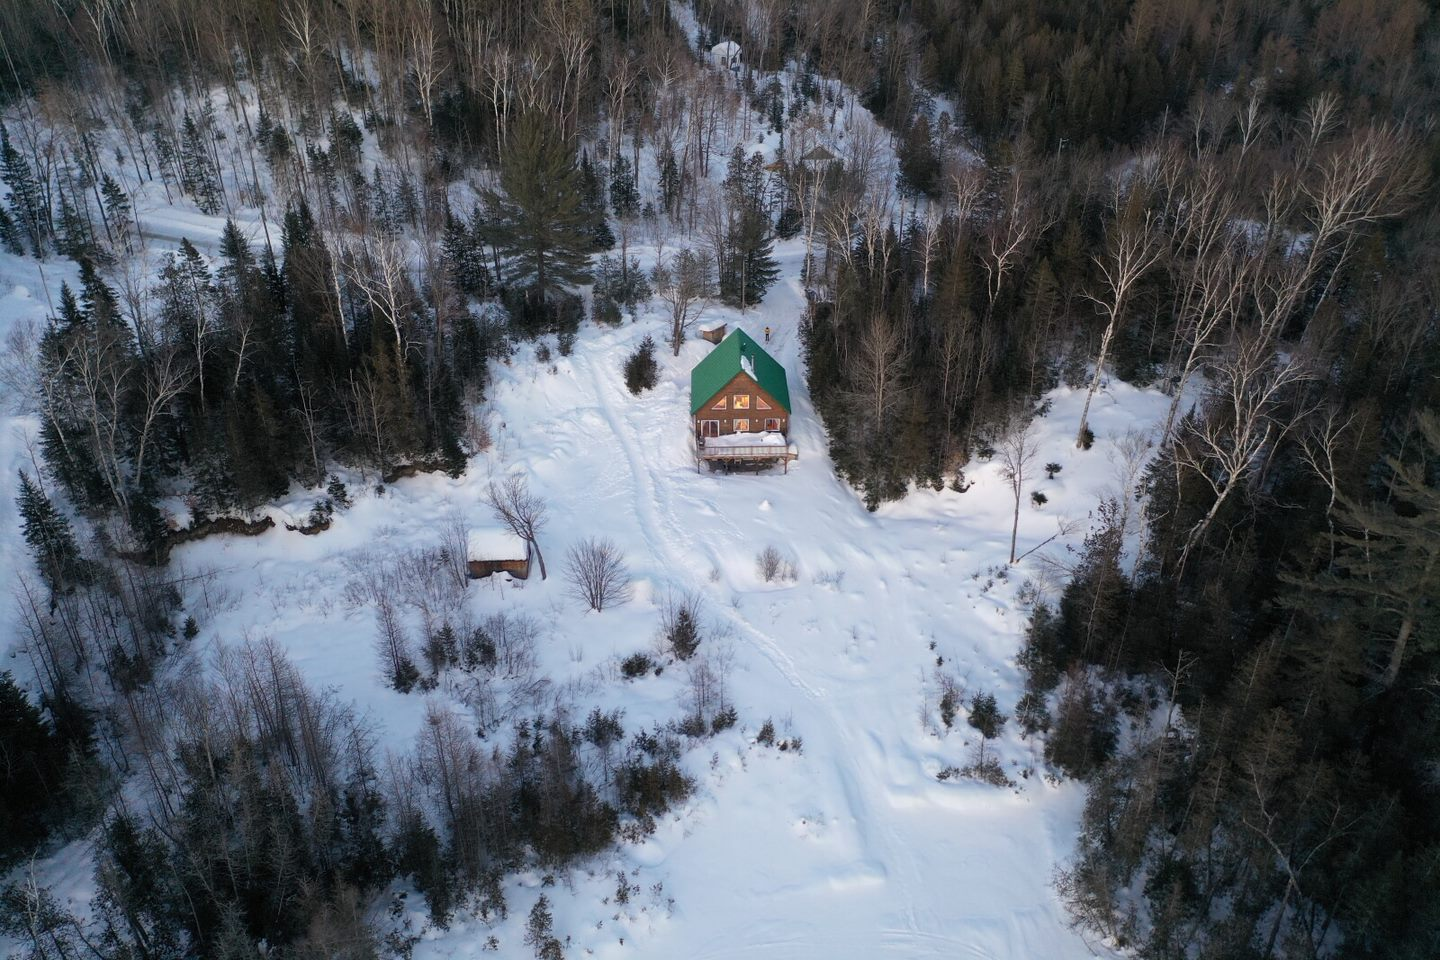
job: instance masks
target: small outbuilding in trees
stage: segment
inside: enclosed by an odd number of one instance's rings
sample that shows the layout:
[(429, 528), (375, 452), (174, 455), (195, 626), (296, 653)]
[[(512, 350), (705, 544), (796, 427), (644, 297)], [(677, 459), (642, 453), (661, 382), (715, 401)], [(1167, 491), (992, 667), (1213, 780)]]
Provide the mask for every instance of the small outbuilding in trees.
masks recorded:
[(726, 40), (715, 45), (711, 50), (711, 60), (718, 66), (733, 71), (738, 71), (742, 64), (741, 48), (737, 42)]
[(517, 579), (527, 579), (529, 575), (532, 552), (527, 541), (508, 530), (497, 528), (471, 529), (467, 536), (467, 566), (470, 579), (478, 579), (488, 577), (495, 573), (505, 573)]
[(699, 461), (707, 464), (712, 471), (718, 465), (726, 469), (760, 467), (779, 462), (785, 465), (798, 457), (795, 448), (788, 441), (790, 402), (786, 370), (750, 336), (737, 328), (692, 370), (691, 411)]

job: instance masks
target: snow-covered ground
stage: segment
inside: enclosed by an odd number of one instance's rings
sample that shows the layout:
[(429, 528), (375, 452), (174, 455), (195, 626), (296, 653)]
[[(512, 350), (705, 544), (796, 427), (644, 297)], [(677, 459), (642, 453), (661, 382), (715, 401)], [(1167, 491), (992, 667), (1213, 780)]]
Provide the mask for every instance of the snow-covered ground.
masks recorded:
[[(975, 744), (963, 720), (944, 736), (935, 717), (937, 660), (970, 691), (993, 691), (1008, 713), (1021, 691), (1014, 660), (1025, 618), (1015, 596), (1033, 561), (1006, 570), (1012, 503), (995, 464), (972, 464), (967, 493), (922, 491), (871, 514), (833, 472), (803, 377), (798, 325), (804, 301), (798, 282), (799, 244), (779, 248), (785, 274), (756, 311), (723, 317), (735, 327), (773, 330), (769, 348), (790, 373), (792, 433), (801, 455), (788, 474), (714, 475), (697, 471), (687, 413), (689, 370), (712, 346), (695, 339), (675, 358), (663, 353), (660, 386), (637, 399), (623, 387), (621, 360), (662, 322), (654, 313), (614, 331), (586, 325), (570, 357), (556, 357), (553, 371), (532, 361), (527, 344), (510, 366), (497, 366), (491, 401), (495, 442), (458, 480), (431, 474), (397, 482), (382, 495), (352, 487), (358, 502), (319, 537), (277, 529), (256, 538), (218, 538), (177, 549), (175, 563), (218, 576), (191, 604), (202, 616), (199, 652), (247, 635), (276, 637), (315, 685), (336, 688), (376, 719), (388, 749), (407, 750), (419, 728), (425, 700), (385, 690), (373, 649), (374, 616), (342, 599), (356, 559), (435, 544), (446, 517), (457, 510), (477, 529), (493, 524), (481, 496), (490, 477), (518, 470), (550, 504), (543, 541), (552, 576), (517, 585), (498, 576), (471, 586), (476, 614), (525, 609), (546, 626), (541, 655), (555, 697), (579, 709), (624, 707), (628, 730), (679, 717), (686, 688), (682, 664), (634, 682), (619, 678), (618, 660), (632, 651), (655, 651), (659, 600), (669, 591), (699, 591), (712, 634), (701, 647), (725, 670), (742, 725), (692, 749), (686, 761), (700, 789), (648, 839), (587, 864), (548, 891), (572, 957), (1083, 957), (1092, 952), (1070, 928), (1050, 886), (1053, 866), (1071, 850), (1083, 788), (1023, 773), (1039, 752), (1010, 726), (996, 748), (1017, 789), (936, 778), (942, 768), (966, 763)], [(1116, 478), (1115, 438), (1162, 417), (1166, 398), (1117, 384), (1099, 396), (1092, 412), (1097, 447), (1077, 453), (1071, 441), (1082, 396), (1061, 388), (1037, 428), (1041, 449), (1021, 513), (1021, 550), (1054, 534), (1057, 517), (1082, 519)], [(608, 536), (621, 546), (637, 585), (631, 603), (595, 615), (567, 595), (559, 561), (569, 545), (586, 536)], [(510, 920), (493, 930), (465, 918), (420, 945), (420, 957), (470, 957), (493, 932), (508, 955), (520, 949), (520, 924), (541, 887), (538, 875), (513, 879)], [(11, 563), (23, 562), (10, 494), (32, 422), (11, 418), (3, 428), (6, 475), (3, 544)], [(20, 261), (0, 261), (0, 298), (10, 318), (33, 312)], [(764, 582), (755, 557), (771, 545), (794, 563), (795, 578)], [(804, 744), (799, 754), (756, 745), (754, 734), (765, 719)], [(621, 907), (612, 900), (620, 868), (645, 892)], [(89, 866), (72, 854), (55, 867), (80, 882)], [(1049, 460), (1065, 466), (1052, 482), (1039, 467)], [(1030, 488), (1049, 496), (1043, 509), (1029, 505)]]
[[(1020, 738), (1013, 722), (991, 749), (1017, 787), (1007, 789), (936, 775), (971, 760), (975, 733), (961, 719), (946, 733), (938, 720), (939, 671), (972, 692), (991, 691), (1009, 714), (1022, 690), (1014, 659), (1025, 623), (1019, 587), (1044, 572), (1037, 554), (1009, 568), (1012, 496), (995, 463), (971, 463), (967, 492), (921, 490), (872, 514), (834, 473), (805, 382), (798, 326), (806, 302), (798, 280), (803, 244), (777, 244), (783, 277), (748, 315), (717, 308), (704, 318), (756, 333), (771, 327), (770, 351), (789, 370), (795, 461), (786, 473), (724, 475), (698, 471), (688, 412), (689, 373), (712, 345), (693, 339), (676, 358), (661, 349), (659, 387), (635, 398), (624, 387), (621, 363), (647, 333), (663, 340), (665, 323), (656, 309), (616, 330), (585, 324), (572, 354), (541, 365), (527, 343), (509, 365), (496, 365), (488, 405), (494, 442), (459, 479), (424, 474), (374, 492), (375, 479), (348, 475), (355, 504), (316, 537), (276, 528), (256, 538), (221, 537), (179, 547), (172, 562), (204, 577), (186, 598), (202, 627), (191, 653), (197, 663), (241, 637), (274, 637), (315, 686), (334, 688), (376, 722), (382, 749), (409, 751), (422, 722), (426, 695), (387, 690), (374, 649), (374, 614), (346, 601), (346, 585), (374, 559), (436, 544), (455, 512), (474, 530), (494, 527), (482, 496), (491, 478), (521, 472), (550, 507), (542, 542), (551, 576), (518, 584), (498, 575), (469, 586), (476, 617), (523, 610), (542, 624), (541, 671), (552, 680), (538, 709), (623, 708), (629, 732), (683, 715), (686, 665), (627, 682), (617, 664), (632, 652), (656, 653), (660, 606), (667, 595), (699, 593), (708, 630), (700, 652), (725, 678), (741, 724), (692, 748), (686, 759), (697, 793), (646, 839), (585, 863), (547, 889), (568, 957), (709, 958), (1071, 958), (1093, 953), (1070, 928), (1049, 882), (1072, 847), (1084, 789), (1044, 778), (1039, 745)], [(1078, 544), (1097, 498), (1118, 489), (1126, 433), (1150, 430), (1164, 415), (1168, 398), (1116, 382), (1096, 397), (1090, 420), (1099, 441), (1089, 453), (1072, 447), (1083, 394), (1059, 388), (1035, 428), (1040, 450), (1023, 494), (1018, 538), (1021, 553), (1056, 533), (1059, 519), (1081, 521), (1047, 550)], [(636, 583), (631, 601), (596, 615), (568, 595), (561, 571), (567, 547), (592, 535), (610, 537), (622, 550)], [(509, 880), (510, 919), (493, 928), (461, 915), (447, 932), (427, 932), (416, 957), (477, 958), (493, 934), (504, 956), (522, 956), (521, 924), (542, 889), (542, 876), (527, 874)], [(27, 319), (42, 322), (74, 267), (0, 255), (0, 336)], [(34, 419), (6, 408), (0, 427), (0, 553), (11, 571), (27, 561), (13, 503), (17, 469), (33, 470)], [(213, 253), (224, 220), (169, 206), (152, 184), (135, 203), (153, 256), (187, 238)], [(61, 895), (83, 900), (91, 887), (83, 844), (73, 844), (43, 866)], [(795, 575), (763, 580), (755, 559), (768, 546), (780, 550)], [(756, 732), (768, 718), (781, 738), (803, 740), (799, 752), (756, 744)], [(3, 667), (27, 675), (7, 608)], [(299, 490), (275, 512), (302, 519), (316, 494)], [(617, 870), (641, 890), (622, 906), (614, 900)], [(257, 243), (263, 234), (257, 211), (236, 218)], [(428, 696), (460, 704), (444, 684)], [(1051, 481), (1041, 467), (1053, 460), (1064, 469)], [(1031, 506), (1031, 491), (1046, 493), (1044, 507)], [(654, 250), (631, 249), (649, 267)]]

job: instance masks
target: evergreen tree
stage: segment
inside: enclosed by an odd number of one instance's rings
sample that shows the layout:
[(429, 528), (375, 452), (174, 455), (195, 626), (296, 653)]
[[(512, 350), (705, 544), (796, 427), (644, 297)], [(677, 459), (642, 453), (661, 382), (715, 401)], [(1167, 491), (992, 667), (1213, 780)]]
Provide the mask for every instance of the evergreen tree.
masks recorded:
[(747, 158), (742, 147), (737, 145), (732, 153), (723, 184), (728, 206), (728, 225), (723, 258), (718, 265), (718, 282), (720, 297), (727, 304), (745, 309), (760, 302), (779, 274), (778, 264), (773, 255), (773, 241), (770, 235), (770, 222), (765, 210), (765, 178), (762, 155), (757, 152)]
[(534, 116), (521, 119), (511, 134), (500, 165), (500, 191), (488, 191), (486, 197), (498, 221), (497, 244), (508, 259), (509, 278), (526, 288), (532, 300), (546, 300), (565, 287), (588, 281), (588, 255), (593, 239), (584, 204), (580, 174), (572, 148), (544, 118)]
[(81, 761), (90, 747), (88, 727), (79, 726), (72, 740), (46, 718), (42, 712), (15, 683), (10, 672), (0, 672), (0, 843), (0, 865), (9, 865), (13, 857), (25, 852), (44, 839), (50, 829), (68, 815), (72, 807), (66, 788), (67, 771)]
[(103, 214), (116, 246), (129, 253), (131, 249), (131, 203), (125, 192), (109, 173), (105, 173), (101, 182), (101, 194), (104, 206)]
[(579, 170), (582, 204), (592, 237), (591, 251), (600, 252), (610, 250), (615, 244), (615, 236), (609, 224), (606, 192), (601, 179), (590, 159), (587, 151), (582, 153)]
[(194, 198), (201, 212), (210, 215), (218, 214), (222, 205), (222, 197), (220, 180), (209, 150), (206, 131), (187, 110), (182, 119), (180, 159), (182, 188)]
[(627, 359), (624, 366), (626, 385), (632, 394), (638, 394), (655, 386), (658, 381), (658, 368), (655, 358), (656, 343), (648, 334), (638, 347)]
[(21, 517), (23, 534), (44, 580), (54, 594), (60, 594), (84, 579), (84, 565), (69, 522), (27, 474), (21, 471), (19, 475), (20, 488), (17, 503)]
[(0, 206), (0, 246), (5, 252), (19, 257), (24, 254), (20, 231), (9, 212), (4, 206)]
[(622, 219), (631, 219), (638, 215), (640, 208), (640, 197), (631, 165), (627, 158), (620, 156), (613, 162), (609, 189), (610, 201), (616, 216)]
[(28, 162), (13, 145), (4, 124), (0, 124), (0, 180), (9, 190), (8, 201), (11, 215), (29, 245), (30, 253), (40, 260), (48, 253), (51, 230), (51, 215), (45, 195)]
[(898, 152), (899, 182), (901, 189), (913, 195), (934, 196), (939, 186), (940, 176), (940, 159), (932, 138), (930, 124), (927, 116), (922, 112), (910, 126), (900, 144)]
[(682, 179), (673, 149), (667, 143), (662, 146), (658, 161), (658, 176), (662, 205), (668, 215), (672, 218), (678, 217), (680, 204), (683, 194)]
[(455, 288), (466, 296), (483, 297), (489, 293), (489, 270), (486, 264), (482, 241), (484, 233), (483, 213), (477, 205), (472, 215), (472, 223), (476, 223), (476, 229), (447, 211), (446, 227), (442, 241), (442, 262)]

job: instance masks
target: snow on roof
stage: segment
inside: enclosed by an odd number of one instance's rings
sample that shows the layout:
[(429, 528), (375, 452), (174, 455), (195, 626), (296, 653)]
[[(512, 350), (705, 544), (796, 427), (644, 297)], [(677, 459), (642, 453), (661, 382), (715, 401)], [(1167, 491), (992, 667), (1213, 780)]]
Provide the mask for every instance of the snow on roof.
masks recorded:
[(712, 47), (712, 54), (718, 57), (724, 57), (728, 58), (739, 54), (740, 50), (738, 43), (729, 40), (725, 40)]
[(508, 530), (499, 528), (478, 528), (469, 530), (467, 538), (468, 544), (467, 561), (524, 560), (527, 554), (525, 541)]

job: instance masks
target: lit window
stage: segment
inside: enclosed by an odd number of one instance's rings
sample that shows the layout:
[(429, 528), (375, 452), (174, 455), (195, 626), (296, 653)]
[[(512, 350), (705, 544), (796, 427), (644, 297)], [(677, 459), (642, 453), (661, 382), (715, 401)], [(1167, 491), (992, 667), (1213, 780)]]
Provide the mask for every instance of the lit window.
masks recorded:
[(734, 409), (739, 410), (748, 410), (750, 407), (750, 395), (734, 395)]
[(750, 428), (750, 421), (747, 419), (737, 419), (733, 421), (733, 431), (737, 433), (749, 432)]
[(780, 420), (776, 418), (770, 418), (765, 420), (765, 430), (768, 432), (779, 432), (780, 428)]

